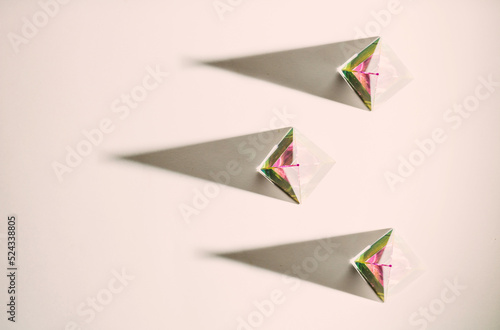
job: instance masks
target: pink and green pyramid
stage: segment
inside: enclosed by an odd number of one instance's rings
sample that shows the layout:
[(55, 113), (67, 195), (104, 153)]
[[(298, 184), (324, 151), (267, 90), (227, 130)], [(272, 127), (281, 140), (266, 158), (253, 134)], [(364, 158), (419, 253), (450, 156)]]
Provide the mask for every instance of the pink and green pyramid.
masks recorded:
[(338, 70), (344, 79), (357, 94), (369, 110), (373, 110), (375, 99), (377, 104), (385, 101), (406, 85), (412, 79), (410, 73), (399, 59), (385, 43), (381, 42), (380, 37), (376, 37), (370, 44), (347, 60)]
[(295, 202), (300, 203), (308, 196), (330, 169), (335, 162), (325, 153), (299, 133), (294, 128), (290, 128), (286, 134), (276, 146), (271, 151), (264, 161), (256, 169), (270, 181), (292, 198)]
[(379, 298), (383, 301), (385, 300), (390, 275), (390, 271), (392, 267), (392, 254), (393, 250), (392, 235), (393, 231), (391, 228), (386, 234), (359, 254), (353, 261), (353, 265), (359, 273), (373, 289)]

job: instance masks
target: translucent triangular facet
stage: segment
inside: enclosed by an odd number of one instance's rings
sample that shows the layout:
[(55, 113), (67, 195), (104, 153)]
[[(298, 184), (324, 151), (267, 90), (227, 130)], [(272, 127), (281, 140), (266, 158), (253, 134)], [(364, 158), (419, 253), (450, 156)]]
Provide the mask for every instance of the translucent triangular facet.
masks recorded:
[(378, 64), (378, 70), (379, 76), (377, 84), (375, 97), (378, 105), (379, 104), (386, 101), (409, 83), (412, 79), (410, 72), (387, 44), (388, 43), (381, 42), (377, 48), (377, 50), (380, 54)]
[(391, 294), (401, 291), (422, 274), (424, 270), (423, 264), (401, 237), (393, 234), (390, 239), (395, 238), (392, 244), (393, 250), (391, 257), (391, 280), (389, 286)]
[(392, 266), (391, 262), (392, 250), (392, 234), (393, 230), (391, 229), (382, 237), (373, 244), (363, 251), (354, 260), (353, 265), (359, 273), (369, 284), (381, 300), (385, 302), (385, 297), (388, 286), (390, 271)]
[(296, 150), (297, 158), (300, 164), (301, 175), (300, 179), (301, 189), (301, 201), (305, 200), (317, 186), (335, 163), (333, 159), (304, 136), (298, 132), (295, 135)]

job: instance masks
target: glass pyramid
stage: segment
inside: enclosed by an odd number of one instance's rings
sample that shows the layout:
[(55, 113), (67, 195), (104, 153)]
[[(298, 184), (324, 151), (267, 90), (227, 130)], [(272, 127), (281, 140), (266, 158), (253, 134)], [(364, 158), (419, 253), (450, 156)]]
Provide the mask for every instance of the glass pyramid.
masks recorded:
[(274, 147), (266, 158), (257, 168), (258, 172), (262, 174), (269, 180), (291, 197), (295, 202), (300, 203), (308, 196), (330, 169), (335, 162), (325, 153), (299, 133), (294, 128), (290, 128), (286, 134), (278, 144)]
[(390, 273), (392, 266), (393, 241), (392, 236), (393, 231), (391, 228), (387, 233), (373, 244), (360, 253), (358, 256), (353, 259), (353, 265), (359, 273), (368, 283), (383, 302), (385, 299), (389, 281)]
[(344, 79), (358, 95), (369, 110), (373, 109), (376, 100), (379, 105), (406, 85), (412, 79), (410, 73), (388, 46), (378, 37), (365, 48), (353, 56), (339, 68), (339, 72)]

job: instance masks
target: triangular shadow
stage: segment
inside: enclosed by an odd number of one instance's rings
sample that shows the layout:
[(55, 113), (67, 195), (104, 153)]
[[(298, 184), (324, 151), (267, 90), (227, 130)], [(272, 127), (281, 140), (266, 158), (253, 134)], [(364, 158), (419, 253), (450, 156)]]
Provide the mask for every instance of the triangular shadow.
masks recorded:
[(372, 37), (317, 46), (243, 57), (211, 61), (201, 61), (201, 63), (277, 84), (365, 110), (368, 110), (358, 96), (344, 80), (336, 69), (343, 64), (350, 58), (370, 44), (377, 37)]
[(330, 288), (376, 301), (381, 302), (371, 288), (356, 271), (349, 261), (368, 246), (372, 244), (386, 233), (389, 229), (378, 230), (308, 241), (235, 252), (212, 254), (218, 257), (222, 257), (279, 273), (285, 274)]
[(289, 127), (274, 130), (191, 145), (139, 154), (118, 156), (118, 158), (136, 162), (218, 183), (285, 201), (293, 203), (295, 202), (258, 172), (256, 168), (270, 152), (271, 148), (277, 144), (291, 128)]

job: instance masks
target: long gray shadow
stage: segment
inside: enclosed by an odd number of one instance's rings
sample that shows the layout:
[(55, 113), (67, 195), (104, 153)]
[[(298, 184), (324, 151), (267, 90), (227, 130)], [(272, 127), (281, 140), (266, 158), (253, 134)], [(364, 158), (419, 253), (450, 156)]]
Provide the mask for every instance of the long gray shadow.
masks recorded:
[(324, 45), (263, 54), (236, 58), (207, 61), (202, 61), (201, 63), (277, 84), (365, 110), (368, 110), (356, 93), (352, 90), (337, 71), (337, 68), (376, 39), (376, 37), (340, 42)]
[[(229, 259), (298, 278), (330, 288), (365, 298), (381, 302), (369, 285), (365, 282), (350, 263), (350, 259), (357, 255), (362, 250), (373, 243), (386, 233), (389, 229), (378, 230), (328, 238), (249, 250), (225, 253), (216, 253), (212, 255)], [(311, 260), (315, 258), (316, 264)], [(325, 256), (329, 256), (325, 261)]]
[(294, 203), (287, 195), (257, 172), (256, 168), (261, 163), (271, 150), (284, 136), (291, 127), (264, 132), (197, 144), (139, 154), (118, 156), (119, 158), (140, 163), (218, 183), (259, 194), (289, 202)]

